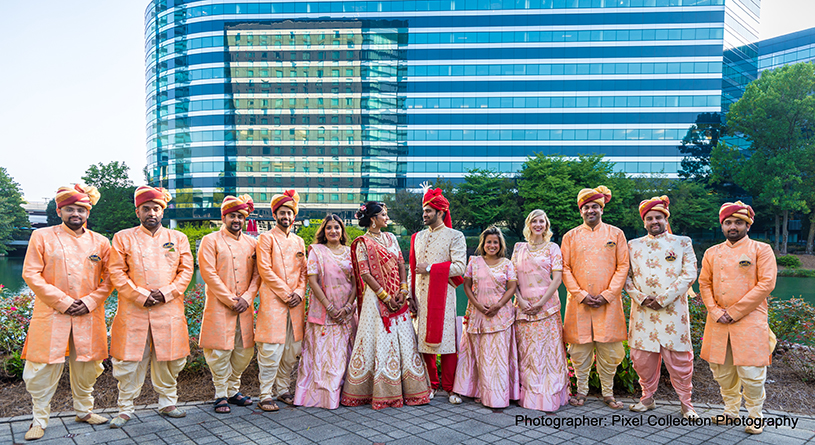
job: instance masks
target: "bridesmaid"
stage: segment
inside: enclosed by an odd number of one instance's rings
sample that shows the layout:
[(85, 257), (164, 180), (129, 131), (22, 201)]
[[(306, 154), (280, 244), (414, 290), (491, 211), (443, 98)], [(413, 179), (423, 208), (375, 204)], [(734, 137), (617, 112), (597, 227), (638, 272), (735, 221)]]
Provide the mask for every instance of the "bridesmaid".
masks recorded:
[(519, 359), (520, 393), (519, 405), (525, 408), (551, 412), (568, 403), (569, 395), (569, 382), (565, 351), (562, 339), (562, 325), (560, 311), (560, 302), (557, 291), (561, 282), (562, 268), (562, 258), (560, 250), (556, 243), (550, 241), (552, 234), (548, 217), (543, 210), (535, 209), (527, 216), (524, 234), (527, 242), (515, 244), (512, 260), (517, 272), (519, 285), (516, 294), (515, 334)]
[(343, 223), (337, 215), (329, 214), (322, 222), (315, 236), (315, 243), (309, 247), (307, 270), (311, 295), (294, 399), (294, 405), (335, 409), (339, 406), (341, 388), (353, 345), (356, 326), (356, 309), (354, 299), (356, 289), (346, 231)]
[(464, 396), (473, 397), (486, 407), (503, 408), (508, 406), (510, 399), (518, 399), (518, 383), (517, 354), (513, 326), (515, 311), (509, 301), (516, 291), (516, 275), (514, 265), (506, 257), (506, 244), (500, 230), (492, 225), (481, 234), (477, 251), (478, 255), (470, 258), (464, 277), (464, 290), (469, 300), (465, 322), (465, 332), (460, 341), (459, 358), (453, 391)]

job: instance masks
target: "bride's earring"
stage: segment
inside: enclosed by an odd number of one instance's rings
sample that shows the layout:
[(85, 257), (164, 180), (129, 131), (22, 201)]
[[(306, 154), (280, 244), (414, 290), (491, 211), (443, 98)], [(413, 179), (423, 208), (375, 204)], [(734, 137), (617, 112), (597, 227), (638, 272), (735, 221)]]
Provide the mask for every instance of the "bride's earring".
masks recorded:
[(376, 229), (377, 226), (375, 221), (372, 221), (371, 228), (372, 229)]

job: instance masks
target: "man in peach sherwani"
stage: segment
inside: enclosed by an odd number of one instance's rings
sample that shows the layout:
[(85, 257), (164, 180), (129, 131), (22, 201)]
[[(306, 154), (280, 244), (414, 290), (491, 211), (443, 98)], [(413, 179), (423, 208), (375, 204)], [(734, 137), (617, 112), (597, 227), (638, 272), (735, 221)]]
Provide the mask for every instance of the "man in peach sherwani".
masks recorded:
[[(705, 252), (699, 281), (701, 296), (708, 311), (700, 357), (708, 361), (714, 377), (720, 385), (725, 407), (723, 415), (713, 417), (715, 423), (726, 423), (729, 418), (737, 418), (743, 394), (749, 417), (754, 419), (763, 419), (762, 410), (765, 397), (764, 383), (766, 378), (766, 368), (770, 365), (772, 352), (775, 347), (775, 337), (768, 325), (767, 298), (775, 286), (777, 272), (776, 259), (770, 246), (750, 239), (747, 234), (755, 216), (753, 208), (738, 201), (734, 203), (724, 203), (719, 212), (719, 219), (727, 241), (712, 247)], [(758, 435), (764, 430), (760, 420), (747, 424), (745, 432)]]
[(260, 298), (255, 335), (258, 352), (260, 391), (260, 401), (257, 406), (265, 411), (276, 411), (280, 409), (273, 400), (274, 395), (282, 403), (293, 404), (293, 396), (290, 392), (292, 370), (301, 350), (301, 343), (304, 331), (304, 306), (303, 302), (307, 273), (304, 241), (298, 236), (290, 232), (298, 210), (299, 196), (294, 190), (288, 190), (273, 197), (271, 204), (276, 224), (274, 228), (259, 237), (257, 247), (257, 268), (261, 277)]
[(171, 196), (165, 189), (142, 186), (135, 191), (136, 214), (141, 222), (140, 226), (120, 231), (114, 236), (109, 269), (111, 279), (118, 292), (118, 307), (111, 329), (111, 352), (114, 377), (119, 381), (118, 416), (111, 423), (111, 428), (121, 428), (134, 414), (134, 401), (139, 395), (146, 376), (147, 366), (151, 363), (151, 380), (154, 389), (159, 395), (159, 414), (171, 417), (184, 417), (186, 413), (177, 408), (177, 376), (184, 367), (189, 350), (188, 330), (184, 310), (184, 294), (193, 274), (193, 260), (187, 237), (183, 233), (162, 227), (161, 220)]
[(618, 228), (601, 222), (604, 206), (611, 200), (611, 192), (605, 185), (594, 189), (584, 189), (579, 192), (577, 202), (584, 223), (566, 233), (562, 241), (563, 269), (563, 281), (568, 291), (564, 322), (564, 341), (570, 344), (568, 351), (573, 364), (577, 381), (577, 394), (569, 400), (572, 406), (583, 406), (588, 392), (588, 380), (595, 350), (598, 372), (602, 388), (603, 401), (611, 408), (619, 409), (624, 406), (613, 397), (613, 380), (617, 367), (623, 360), (625, 353), (622, 341), (626, 339), (626, 327), (622, 305), (621, 294), (629, 269), (628, 247), (623, 232)]
[(212, 374), (216, 394), (215, 413), (227, 413), (231, 411), (229, 404), (248, 406), (252, 404), (251, 399), (240, 392), (241, 375), (251, 361), (254, 351), (254, 310), (253, 303), (258, 291), (260, 281), (255, 262), (256, 241), (241, 232), (247, 216), (254, 210), (253, 199), (248, 195), (225, 197), (221, 206), (223, 225), (219, 231), (207, 235), (202, 239), (198, 254), (198, 261), (201, 275), (206, 284), (206, 301), (201, 326), (199, 344), (203, 349), (205, 358)]
[(69, 357), (70, 382), (76, 421), (96, 425), (106, 423), (107, 419), (91, 412), (94, 402), (92, 394), (95, 381), (103, 371), (102, 360), (108, 357), (104, 304), (112, 289), (107, 269), (110, 247), (109, 241), (101, 235), (84, 228), (89, 212), (99, 199), (99, 194), (95, 187), (78, 184), (73, 187), (61, 187), (56, 195), (57, 212), (64, 224), (36, 230), (32, 233), (24, 261), (23, 278), (35, 295), (33, 313), (21, 357), (26, 360), (23, 374), (23, 378), (33, 403), (33, 419), (24, 439), (33, 440), (43, 437), (50, 413), (50, 402), (55, 393), (64, 368), (65, 356)]
[(653, 397), (658, 388), (661, 366), (663, 360), (671, 378), (671, 384), (679, 397), (683, 418), (699, 419), (691, 403), (693, 364), (694, 357), (690, 334), (690, 322), (687, 294), (697, 275), (697, 262), (690, 237), (672, 235), (668, 224), (670, 201), (666, 195), (642, 201), (639, 206), (639, 211), (649, 235), (629, 241), (631, 269), (625, 288), (632, 300), (629, 333), (630, 359), (639, 377), (643, 395), (639, 402), (629, 406), (630, 411), (643, 412), (657, 408)]

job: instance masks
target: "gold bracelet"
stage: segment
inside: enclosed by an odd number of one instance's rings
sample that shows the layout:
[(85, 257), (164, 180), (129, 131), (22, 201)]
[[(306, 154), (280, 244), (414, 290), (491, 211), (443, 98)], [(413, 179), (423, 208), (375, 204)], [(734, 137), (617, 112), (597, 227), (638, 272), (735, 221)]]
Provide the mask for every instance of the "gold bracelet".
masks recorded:
[(381, 299), (388, 295), (386, 290), (385, 290), (383, 286), (375, 295)]
[(408, 290), (408, 284), (406, 282), (402, 282), (400, 286), (400, 289), (403, 290)]

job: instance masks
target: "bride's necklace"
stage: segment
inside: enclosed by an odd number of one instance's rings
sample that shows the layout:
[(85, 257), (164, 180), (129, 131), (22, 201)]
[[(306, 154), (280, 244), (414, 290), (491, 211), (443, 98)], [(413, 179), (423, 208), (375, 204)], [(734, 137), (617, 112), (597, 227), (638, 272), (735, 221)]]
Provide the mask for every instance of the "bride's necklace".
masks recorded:
[(370, 236), (373, 240), (384, 246), (385, 246), (385, 244), (386, 238), (383, 237), (381, 231), (375, 233), (367, 230), (366, 234)]

